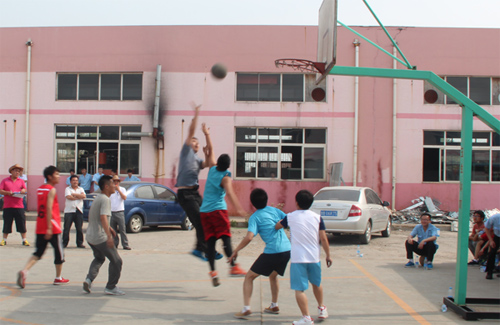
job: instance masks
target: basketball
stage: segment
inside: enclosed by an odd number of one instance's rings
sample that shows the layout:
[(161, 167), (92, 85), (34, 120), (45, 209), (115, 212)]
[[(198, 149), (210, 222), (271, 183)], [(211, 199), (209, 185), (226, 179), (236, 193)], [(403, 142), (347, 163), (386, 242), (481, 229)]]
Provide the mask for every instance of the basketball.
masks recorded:
[(226, 77), (227, 73), (227, 68), (221, 63), (217, 63), (213, 65), (211, 69), (211, 72), (214, 77), (218, 79), (222, 79)]

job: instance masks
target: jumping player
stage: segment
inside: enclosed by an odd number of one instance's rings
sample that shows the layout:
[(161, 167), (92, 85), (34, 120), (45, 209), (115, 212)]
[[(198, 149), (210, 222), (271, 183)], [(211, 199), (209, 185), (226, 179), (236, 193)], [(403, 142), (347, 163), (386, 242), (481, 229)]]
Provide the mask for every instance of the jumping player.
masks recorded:
[(43, 173), (47, 183), (38, 188), (37, 195), (38, 215), (36, 225), (36, 250), (27, 263), (24, 269), (18, 272), (17, 284), (21, 288), (25, 288), (25, 282), (28, 271), (41, 259), (49, 242), (54, 250), (54, 261), (56, 272), (56, 277), (53, 283), (55, 285), (66, 284), (70, 281), (61, 277), (62, 265), (64, 262), (64, 255), (61, 234), (61, 221), (58, 200), (56, 194), (56, 190), (54, 186), (59, 183), (59, 170), (54, 166), (48, 166)]
[(286, 217), (285, 213), (278, 209), (273, 207), (267, 206), (268, 196), (264, 189), (256, 188), (251, 192), (250, 199), (257, 211), (253, 213), (248, 222), (248, 231), (246, 236), (240, 243), (228, 260), (229, 261), (236, 259), (238, 252), (248, 245), (258, 233), (266, 244), (263, 254), (260, 255), (247, 273), (243, 285), (243, 295), (244, 305), (242, 311), (235, 314), (235, 318), (245, 318), (251, 315), (250, 302), (253, 289), (253, 281), (260, 275), (268, 276), (270, 284), (272, 299), (271, 305), (264, 309), (264, 313), (279, 314), (278, 299), (279, 287), (278, 274), (283, 276), (286, 267), (290, 258), (290, 242), (283, 229), (278, 230), (274, 229), (277, 222)]

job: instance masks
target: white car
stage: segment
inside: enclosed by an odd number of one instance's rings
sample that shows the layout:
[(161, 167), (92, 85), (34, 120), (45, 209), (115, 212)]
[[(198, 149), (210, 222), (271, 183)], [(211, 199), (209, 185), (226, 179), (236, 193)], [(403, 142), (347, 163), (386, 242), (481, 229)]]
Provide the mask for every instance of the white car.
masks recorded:
[(371, 239), (372, 232), (381, 232), (383, 237), (389, 237), (391, 232), (392, 219), (391, 218), (391, 211), (386, 207), (390, 205), (387, 201), (382, 202), (378, 195), (372, 189), (365, 187), (335, 186), (337, 187), (325, 187), (319, 190), (315, 195), (313, 204), (310, 209), (317, 213), (323, 218), (327, 233), (341, 233), (358, 234), (362, 244), (368, 244)]

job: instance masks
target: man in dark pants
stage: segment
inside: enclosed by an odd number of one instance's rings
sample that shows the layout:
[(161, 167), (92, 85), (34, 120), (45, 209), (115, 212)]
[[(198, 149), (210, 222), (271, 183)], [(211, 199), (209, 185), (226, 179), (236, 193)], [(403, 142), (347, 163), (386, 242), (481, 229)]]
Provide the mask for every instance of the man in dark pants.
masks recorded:
[(486, 279), (492, 279), (492, 274), (495, 267), (495, 262), (496, 256), (498, 252), (498, 248), (500, 247), (500, 213), (494, 215), (489, 218), (485, 224), (485, 232), (488, 237), (488, 241), (486, 245), (489, 245), (489, 250), (487, 263), (486, 268)]
[[(416, 226), (412, 231), (405, 243), (408, 261), (405, 267), (411, 267), (415, 265), (413, 259), (413, 251), (420, 256), (420, 262), (423, 267), (424, 258), (427, 258), (427, 268), (432, 270), (433, 266), (432, 262), (435, 253), (437, 249), (436, 240), (438, 236), (438, 230), (435, 226), (431, 224), (431, 216), (427, 213), (421, 214), (421, 224)], [(418, 242), (413, 240), (414, 236), (418, 236)]]
[(73, 223), (75, 224), (76, 234), (76, 244), (78, 248), (86, 248), (83, 243), (84, 239), (82, 228), (83, 222), (83, 201), (86, 197), (84, 189), (78, 185), (79, 179), (75, 174), (70, 177), (70, 185), (65, 190), (65, 195), (66, 199), (64, 213), (63, 247), (67, 247), (70, 239), (70, 230)]
[[(205, 156), (205, 161), (196, 155), (200, 147), (198, 139), (194, 137), (201, 104), (197, 106), (193, 105), (195, 113), (189, 128), (187, 137), (184, 143), (180, 154), (178, 175), (176, 184), (179, 203), (186, 213), (194, 227), (196, 231), (196, 242), (194, 250), (192, 252), (193, 255), (200, 258), (205, 261), (207, 260), (205, 256), (207, 246), (204, 238), (204, 234), (200, 218), (200, 207), (202, 203), (202, 199), (198, 191), (199, 186), (198, 177), (200, 170), (208, 166), (207, 158), (212, 150), (212, 144), (209, 133), (209, 130), (203, 122), (202, 126), (202, 130), (205, 135), (207, 145), (203, 149)], [(216, 259), (222, 258), (222, 254), (216, 253)]]

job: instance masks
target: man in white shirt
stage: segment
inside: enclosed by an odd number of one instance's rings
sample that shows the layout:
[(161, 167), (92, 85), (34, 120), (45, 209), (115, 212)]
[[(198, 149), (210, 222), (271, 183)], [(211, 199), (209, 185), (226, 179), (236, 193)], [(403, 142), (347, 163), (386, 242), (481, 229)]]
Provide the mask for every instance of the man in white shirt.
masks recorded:
[(72, 223), (75, 223), (76, 235), (76, 244), (78, 248), (86, 248), (83, 244), (84, 238), (82, 229), (83, 221), (83, 199), (86, 198), (85, 190), (79, 186), (79, 179), (77, 175), (72, 175), (70, 178), (70, 185), (65, 190), (65, 195), (66, 199), (64, 213), (63, 247), (67, 247), (70, 237), (69, 235)]
[(131, 250), (126, 233), (125, 219), (124, 212), (124, 202), (126, 199), (126, 189), (119, 186), (121, 181), (119, 177), (117, 175), (113, 176), (113, 180), (115, 191), (110, 197), (111, 203), (111, 214), (110, 225), (113, 229), (117, 235), (114, 237), (114, 241), (115, 247), (118, 247), (119, 242), (118, 233), (120, 234), (123, 249), (127, 250)]

